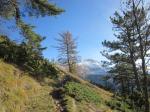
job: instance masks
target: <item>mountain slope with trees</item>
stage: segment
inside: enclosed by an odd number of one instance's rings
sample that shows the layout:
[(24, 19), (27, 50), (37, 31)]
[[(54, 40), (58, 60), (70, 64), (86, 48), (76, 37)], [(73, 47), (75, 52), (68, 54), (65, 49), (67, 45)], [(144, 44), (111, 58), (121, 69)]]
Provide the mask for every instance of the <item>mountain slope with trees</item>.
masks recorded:
[[(85, 81), (74, 75), (58, 68), (57, 66), (52, 69), (56, 69), (56, 71), (60, 71), (56, 74), (60, 76), (56, 79), (57, 78), (52, 78), (52, 74), (48, 76), (39, 76), (34, 77), (27, 72), (24, 71), (19, 69), (20, 68), (16, 65), (12, 65), (5, 62), (1, 60), (0, 63), (0, 86), (1, 84), (0, 92), (1, 90), (0, 97), (1, 97), (0, 102), (1, 112), (9, 111), (12, 112), (86, 112), (98, 112), (96, 111), (104, 112), (121, 112), (119, 111), (126, 112), (132, 112), (129, 105), (121, 100), (122, 99), (118, 97), (114, 97), (112, 93), (109, 92), (95, 86), (86, 81)], [(116, 106), (119, 105), (121, 106)]]
[(113, 17), (111, 17), (111, 21), (114, 26), (115, 34), (117, 40), (111, 41), (106, 40), (101, 44), (108, 49), (101, 53), (110, 61), (104, 61), (104, 65), (109, 66), (109, 75), (104, 78), (103, 80), (112, 79), (119, 89), (110, 92), (105, 90), (106, 87), (101, 88), (90, 83), (78, 77), (76, 70), (76, 65), (78, 60), (76, 40), (72, 36), (71, 32), (63, 32), (57, 40), (59, 44), (57, 48), (61, 55), (60, 60), (64, 66), (67, 65), (69, 71), (60, 68), (59, 64), (52, 62), (44, 57), (43, 52), (46, 48), (41, 45), (41, 44), (46, 37), (41, 36), (34, 31), (35, 26), (29, 24), (24, 21), (25, 17), (31, 18), (32, 17), (39, 18), (37, 17), (56, 16), (65, 11), (49, 2), (49, 0), (0, 0), (0, 22), (7, 26), (2, 20), (14, 22), (18, 32), (22, 38), (20, 42), (13, 41), (11, 36), (6, 36), (5, 32), (0, 32), (0, 111), (3, 112), (150, 112), (149, 95), (149, 83), (150, 77), (148, 71), (149, 56), (150, 54), (150, 30), (149, 7), (145, 7), (143, 0), (128, 0), (124, 2), (121, 12), (115, 12)]

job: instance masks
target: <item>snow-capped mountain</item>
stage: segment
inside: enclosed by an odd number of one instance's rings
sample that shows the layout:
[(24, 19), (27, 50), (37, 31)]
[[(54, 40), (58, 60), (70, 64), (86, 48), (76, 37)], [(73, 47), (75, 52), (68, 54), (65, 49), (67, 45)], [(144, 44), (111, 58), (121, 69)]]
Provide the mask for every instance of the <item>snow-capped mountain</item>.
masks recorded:
[(85, 73), (85, 75), (106, 75), (107, 72), (106, 72), (105, 68), (103, 68), (101, 63), (99, 61), (91, 59), (89, 59), (81, 61), (78, 65), (79, 67), (79, 71), (81, 68), (81, 72)]
[(107, 73), (106, 69), (102, 67), (102, 65), (99, 61), (91, 59), (86, 59), (88, 60), (84, 60), (79, 63), (78, 64), (78, 71), (81, 77), (87, 80), (89, 80), (95, 83), (99, 84), (101, 81), (100, 81), (102, 77), (103, 76), (107, 74)]

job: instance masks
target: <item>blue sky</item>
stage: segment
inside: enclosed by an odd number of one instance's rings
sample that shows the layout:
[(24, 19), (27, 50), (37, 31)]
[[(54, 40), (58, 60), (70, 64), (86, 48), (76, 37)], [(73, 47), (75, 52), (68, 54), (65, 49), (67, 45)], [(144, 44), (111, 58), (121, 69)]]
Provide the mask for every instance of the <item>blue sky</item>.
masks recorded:
[[(57, 44), (54, 38), (60, 37), (58, 33), (69, 31), (73, 34), (73, 36), (78, 38), (77, 43), (78, 41), (78, 49), (79, 53), (78, 55), (83, 59), (93, 59), (100, 60), (105, 59), (100, 55), (100, 51), (102, 51), (103, 47), (102, 48), (101, 42), (106, 39), (109, 40), (113, 40), (114, 38), (112, 29), (112, 25), (110, 21), (109, 17), (113, 15), (113, 14), (116, 10), (120, 9), (120, 0), (51, 0), (59, 6), (67, 11), (60, 15), (55, 17), (35, 18), (26, 18), (25, 21), (32, 24), (36, 26), (36, 27), (35, 31), (41, 35), (47, 37), (47, 39), (43, 42), (43, 46), (49, 47), (44, 51), (44, 56), (49, 59), (56, 59), (58, 55), (58, 54), (57, 50), (52, 46), (56, 46)], [(11, 36), (15, 35), (10, 33)]]

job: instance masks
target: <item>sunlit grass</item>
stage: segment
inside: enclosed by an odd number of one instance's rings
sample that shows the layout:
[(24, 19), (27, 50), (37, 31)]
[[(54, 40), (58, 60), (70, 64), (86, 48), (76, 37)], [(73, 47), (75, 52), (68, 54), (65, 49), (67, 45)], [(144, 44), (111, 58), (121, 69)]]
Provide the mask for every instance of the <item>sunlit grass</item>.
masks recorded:
[(4, 63), (3, 61), (0, 61), (0, 112), (52, 112), (54, 111), (54, 107), (52, 99), (50, 95), (49, 96), (50, 89), (45, 86), (41, 86), (38, 82), (28, 75), (28, 74), (21, 71), (12, 65)]

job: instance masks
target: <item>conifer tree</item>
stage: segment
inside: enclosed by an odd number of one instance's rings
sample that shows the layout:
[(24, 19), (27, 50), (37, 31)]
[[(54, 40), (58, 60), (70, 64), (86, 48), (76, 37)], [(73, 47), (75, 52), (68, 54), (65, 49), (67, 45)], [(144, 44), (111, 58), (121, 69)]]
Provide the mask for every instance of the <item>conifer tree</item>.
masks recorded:
[(145, 58), (149, 58), (150, 41), (149, 37), (150, 35), (150, 24), (149, 13), (150, 9), (145, 7), (144, 6), (144, 2), (143, 0), (139, 0), (135, 1), (136, 0), (130, 0), (128, 3), (130, 8), (132, 12), (133, 18), (133, 25), (136, 27), (134, 28), (136, 35), (137, 33), (137, 41), (139, 45), (138, 48), (139, 46), (139, 54), (141, 62), (141, 67), (143, 79), (143, 88), (145, 100), (145, 112), (149, 112), (150, 111), (149, 102), (148, 84), (148, 72), (146, 68), (147, 68), (147, 59)]
[[(36, 71), (39, 73), (43, 60), (42, 52), (45, 48), (44, 49), (41, 45), (41, 43), (45, 38), (38, 34), (33, 30), (35, 27), (29, 24), (28, 24), (24, 21), (24, 17), (36, 17), (55, 16), (60, 14), (65, 11), (51, 3), (47, 0), (0, 0), (0, 19), (11, 20), (15, 20), (15, 23), (19, 30), (21, 35), (22, 35), (23, 39), (22, 43), (19, 45), (18, 45), (17, 49), (15, 47), (15, 51), (16, 49), (17, 51), (16, 55), (17, 53), (18, 57), (13, 59), (18, 60), (13, 63), (28, 67), (33, 74), (33, 71), (36, 75)], [(13, 54), (15, 53), (10, 52)], [(14, 48), (13, 46), (12, 48)], [(10, 48), (11, 50), (11, 47)], [(44, 62), (45, 64), (45, 61)]]
[(29, 34), (30, 36), (29, 29), (33, 38), (33, 32), (35, 36), (36, 35), (38, 35), (31, 29), (33, 29), (31, 25), (30, 25), (25, 22), (24, 21), (24, 17), (40, 17), (51, 16), (55, 16), (60, 14), (65, 11), (64, 10), (58, 7), (51, 3), (50, 4), (48, 0), (0, 0), (0, 19), (11, 20), (15, 20), (17, 26), (23, 35), (23, 36), (27, 35), (26, 33), (28, 29), (28, 36), (29, 38)]
[(132, 65), (133, 70), (135, 78), (136, 88), (139, 90), (137, 91), (141, 91), (141, 88), (140, 81), (138, 73), (138, 69), (136, 65), (136, 62), (138, 58), (139, 58), (137, 53), (138, 49), (136, 45), (136, 38), (134, 34), (132, 22), (132, 16), (131, 12), (127, 11), (126, 13), (125, 11), (123, 16), (117, 12), (115, 12), (114, 17), (111, 17), (111, 22), (112, 22), (114, 26), (114, 30), (116, 31), (115, 35), (117, 39), (117, 40), (112, 42), (108, 41), (104, 41), (102, 44), (106, 47), (110, 49), (111, 52), (118, 51), (120, 51), (119, 52), (111, 56), (110, 55), (112, 61), (112, 59), (117, 61), (120, 62), (120, 61), (125, 62)]
[(57, 47), (56, 47), (59, 53), (59, 57), (58, 61), (63, 64), (68, 66), (68, 68), (69, 72), (73, 73), (76, 72), (76, 64), (78, 60), (77, 51), (76, 39), (73, 38), (71, 33), (69, 32), (65, 32), (60, 34), (60, 38), (57, 38), (56, 40), (58, 43)]
[[(145, 8), (143, 0), (127, 0), (126, 5), (125, 3), (126, 10), (123, 10), (121, 14), (120, 15), (117, 11), (114, 15), (116, 16), (112, 18), (111, 19), (111, 20), (114, 26), (114, 30), (118, 33), (114, 35), (117, 37), (117, 40), (112, 42), (108, 41), (104, 41), (103, 44), (105, 46), (110, 49), (109, 50), (109, 51), (105, 53), (106, 52), (102, 53), (116, 65), (118, 62), (121, 63), (123, 62), (128, 63), (132, 65), (133, 73), (134, 73), (136, 86), (138, 91), (143, 93), (144, 99), (145, 111), (143, 112), (148, 112), (150, 111), (149, 107), (149, 103), (148, 86), (148, 77), (147, 64), (149, 59), (150, 39), (149, 40), (150, 32), (150, 19), (148, 18), (149, 12), (149, 8)], [(137, 67), (136, 63), (139, 59), (141, 62), (139, 67)], [(118, 53), (111, 52), (114, 51)]]
[(35, 17), (42, 16), (50, 16), (57, 15), (64, 11), (63, 9), (59, 8), (53, 4), (48, 2), (48, 0), (0, 0), (0, 16), (5, 18), (10, 19), (15, 18), (16, 20), (17, 21), (21, 19), (21, 17), (28, 16), (37, 16)]

